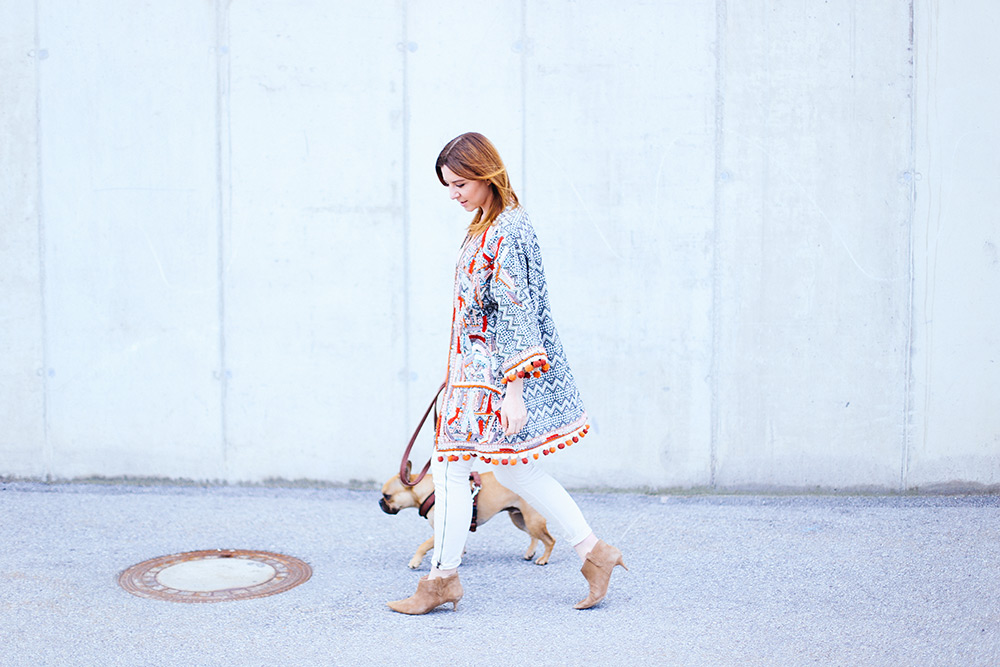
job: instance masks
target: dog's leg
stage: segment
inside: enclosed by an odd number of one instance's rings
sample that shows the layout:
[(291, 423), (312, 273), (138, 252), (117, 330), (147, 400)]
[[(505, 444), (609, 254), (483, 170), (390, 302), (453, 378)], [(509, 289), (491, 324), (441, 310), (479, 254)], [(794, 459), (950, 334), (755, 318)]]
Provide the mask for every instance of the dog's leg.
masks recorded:
[(418, 569), (427, 552), (433, 548), (434, 544), (434, 537), (432, 536), (421, 544), (416, 551), (415, 554), (408, 564), (409, 569)]
[(521, 511), (515, 507), (508, 510), (508, 515), (516, 527), (529, 534), (532, 538), (528, 548), (523, 557), (526, 560), (532, 560), (535, 553), (538, 541), (534, 534), (533, 534), (526, 525), (525, 519)]
[(533, 509), (523, 514), (522, 521), (526, 524), (524, 529), (532, 538), (532, 543), (531, 548), (533, 552), (535, 544), (535, 539), (541, 541), (545, 548), (543, 554), (535, 562), (539, 565), (543, 565), (547, 564), (555, 544), (555, 540), (548, 531), (546, 521), (542, 515)]
[(542, 529), (543, 533), (540, 538), (545, 547), (542, 556), (535, 563), (539, 565), (546, 565), (548, 562), (554, 547), (555, 539), (547, 532), (547, 527), (543, 524)]
[(529, 561), (533, 559), (536, 549), (538, 540), (532, 536), (529, 546), (527, 550), (524, 555), (524, 559)]

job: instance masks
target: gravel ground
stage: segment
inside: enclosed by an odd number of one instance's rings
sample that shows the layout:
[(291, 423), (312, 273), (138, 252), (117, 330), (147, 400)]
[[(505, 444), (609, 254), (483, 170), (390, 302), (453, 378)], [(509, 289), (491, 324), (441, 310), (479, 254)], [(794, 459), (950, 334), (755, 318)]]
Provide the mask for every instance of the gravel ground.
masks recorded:
[[(994, 665), (1000, 663), (1000, 499), (996, 497), (661, 496), (632, 494), (575, 494), (597, 533), (622, 550), (631, 572), (616, 569), (608, 598), (594, 610), (578, 611), (571, 608), (587, 591), (571, 546), (559, 541), (549, 565), (540, 567), (519, 558), (529, 539), (499, 515), (470, 537), (461, 575), (466, 593), (456, 613), (448, 606), (420, 618), (394, 614), (383, 603), (412, 594), (419, 574), (405, 567), (416, 546), (431, 533), (413, 509), (391, 517), (378, 510), (378, 492), (336, 489), (2, 483), (0, 491), (0, 665), (506, 665), (523, 662), (539, 665)], [(138, 598), (117, 586), (117, 575), (130, 565), (162, 555), (213, 548), (258, 549), (293, 555), (312, 565), (313, 578), (288, 592), (261, 599), (210, 604), (184, 604)]]

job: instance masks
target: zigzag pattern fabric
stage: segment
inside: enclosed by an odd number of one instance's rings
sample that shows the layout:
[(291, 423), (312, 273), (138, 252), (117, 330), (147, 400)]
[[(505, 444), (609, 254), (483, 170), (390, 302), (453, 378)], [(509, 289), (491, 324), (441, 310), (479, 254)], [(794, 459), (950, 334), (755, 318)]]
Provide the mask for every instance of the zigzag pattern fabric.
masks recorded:
[[(444, 403), (436, 429), (435, 446), (439, 461), (478, 458), (495, 465), (516, 465), (554, 453), (579, 441), (589, 430), (586, 413), (552, 317), (539, 245), (527, 212), (521, 207), (510, 207), (481, 235), (467, 240), (461, 249), (457, 262), (453, 300), (453, 317)], [(523, 394), (528, 417), (525, 427), (515, 436), (505, 437), (498, 417), (505, 384), (516, 378), (524, 378)]]

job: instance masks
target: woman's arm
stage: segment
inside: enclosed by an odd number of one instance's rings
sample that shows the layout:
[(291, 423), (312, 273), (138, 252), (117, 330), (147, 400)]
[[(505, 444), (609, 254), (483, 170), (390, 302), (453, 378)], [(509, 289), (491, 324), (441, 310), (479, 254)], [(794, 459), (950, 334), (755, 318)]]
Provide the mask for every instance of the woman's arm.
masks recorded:
[(519, 378), (515, 380), (507, 382), (505, 394), (500, 409), (500, 420), (506, 436), (516, 435), (525, 425), (527, 421), (527, 413), (523, 398), (523, 379)]

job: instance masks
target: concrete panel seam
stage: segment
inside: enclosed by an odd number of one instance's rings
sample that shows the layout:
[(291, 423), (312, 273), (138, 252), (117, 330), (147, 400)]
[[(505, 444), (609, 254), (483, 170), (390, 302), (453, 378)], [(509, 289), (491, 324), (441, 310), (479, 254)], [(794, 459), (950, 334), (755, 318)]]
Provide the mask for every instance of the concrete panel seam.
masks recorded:
[(410, 152), (409, 147), (410, 135), (409, 76), (408, 61), (409, 57), (408, 2), (401, 2), (402, 30), (402, 83), (401, 87), (402, 103), (402, 252), (403, 309), (402, 320), (403, 351), (404, 401), (403, 410), (404, 424), (411, 424), (410, 413), (411, 405), (409, 388), (411, 384), (410, 327), (410, 289), (411, 285), (410, 238), (411, 217), (410, 212)]
[(42, 59), (38, 57), (41, 47), (39, 0), (35, 0), (34, 7), (35, 109), (36, 175), (36, 208), (38, 239), (39, 287), (40, 299), (40, 327), (42, 356), (40, 373), (42, 384), (42, 397), (43, 467), (46, 480), (50, 482), (53, 478), (54, 456), (54, 448), (50, 439), (49, 424), (49, 350), (47, 293), (47, 270), (46, 259), (47, 255), (43, 192), (42, 149), (41, 70)]
[(521, 77), (521, 173), (521, 197), (526, 199), (527, 185), (527, 69), (528, 47), (527, 24), (527, 0), (521, 0), (521, 51), (520, 55)]
[(721, 214), (720, 189), (720, 176), (723, 166), (724, 118), (724, 42), (727, 9), (725, 0), (717, 0), (716, 4), (715, 83), (715, 114), (713, 194), (712, 274), (711, 322), (712, 330), (710, 368), (710, 400), (709, 487), (715, 489), (717, 485), (716, 476), (718, 461), (718, 444), (720, 428), (719, 403), (719, 348), (721, 339), (719, 321), (721, 302), (721, 282), (719, 256)]
[(216, 128), (217, 246), (217, 271), (219, 351), (219, 362), (218, 379), (220, 391), (220, 452), (224, 478), (228, 479), (228, 425), (227, 421), (228, 379), (226, 340), (226, 303), (225, 296), (226, 250), (226, 222), (231, 216), (232, 183), (230, 170), (231, 166), (230, 88), (229, 84), (230, 74), (228, 51), (229, 39), (228, 0), (218, 0), (216, 6), (216, 34), (215, 39), (217, 76), (216, 81)]
[[(933, 380), (935, 356), (935, 327), (934, 320), (936, 293), (936, 276), (942, 214), (942, 179), (936, 178), (934, 144), (930, 139), (932, 119), (938, 121), (937, 110), (932, 108), (932, 61), (928, 56), (921, 71), (919, 63), (917, 68), (926, 83), (925, 99), (926, 116), (920, 120), (926, 124), (924, 130), (927, 135), (925, 159), (927, 183), (925, 187), (927, 197), (926, 216), (919, 224), (923, 225), (923, 246), (921, 250), (921, 260), (923, 267), (919, 297), (921, 301), (921, 331), (923, 335), (922, 353), (925, 361), (920, 370), (923, 399), (920, 405), (920, 427), (919, 436), (926, 447), (930, 428)], [(930, 16), (931, 10), (928, 4), (935, 4), (933, 20), (920, 13), (916, 17), (923, 29), (924, 45), (920, 44), (915, 35), (914, 61), (920, 63), (918, 56), (921, 51), (931, 54), (937, 48), (935, 32), (938, 28), (938, 8), (933, 0), (925, 0), (921, 6)], [(936, 218), (933, 253), (931, 249), (931, 225)], [(937, 82), (937, 57), (934, 58), (934, 82)], [(940, 171), (945, 163), (943, 159), (936, 168)]]
[(909, 184), (908, 237), (907, 260), (908, 284), (907, 323), (905, 355), (904, 408), (902, 431), (899, 492), (905, 492), (908, 486), (909, 464), (912, 433), (911, 422), (913, 406), (913, 392), (915, 388), (913, 374), (913, 345), (915, 313), (915, 276), (914, 233), (916, 218), (916, 80), (916, 53), (914, 4), (916, 0), (909, 0), (910, 100), (910, 141), (909, 170), (911, 178)]

